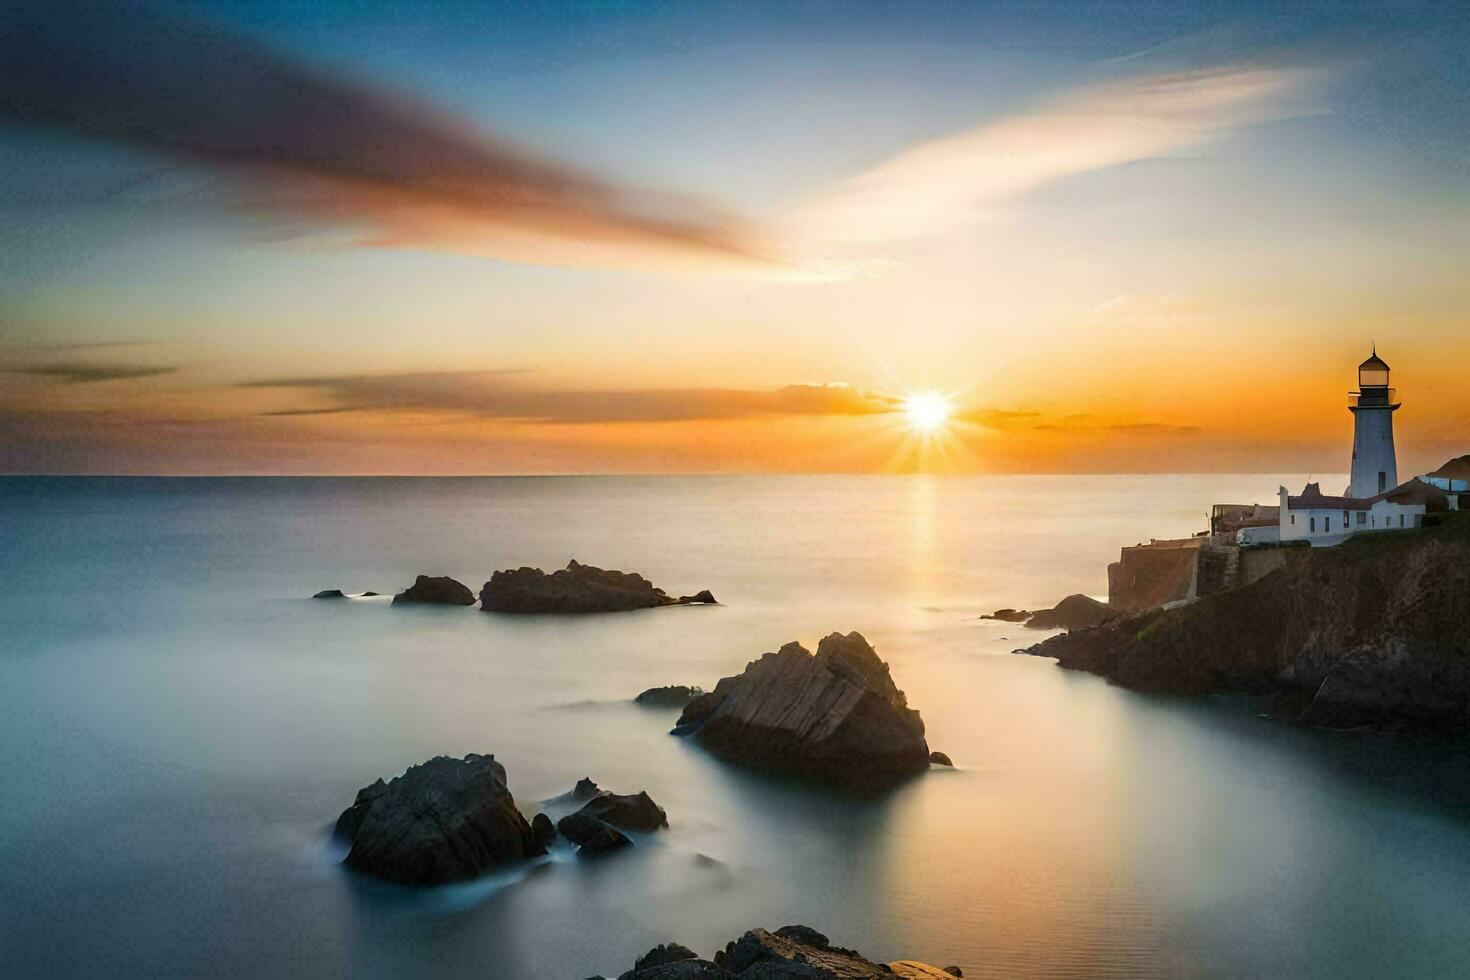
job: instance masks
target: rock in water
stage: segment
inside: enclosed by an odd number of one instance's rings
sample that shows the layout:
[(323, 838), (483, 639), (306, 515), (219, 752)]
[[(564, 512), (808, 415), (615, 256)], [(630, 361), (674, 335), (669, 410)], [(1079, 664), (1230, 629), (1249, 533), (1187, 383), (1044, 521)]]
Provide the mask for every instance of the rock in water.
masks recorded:
[(555, 839), (556, 829), (549, 817), (544, 813), (537, 813), (531, 822), (532, 834), (537, 843), (544, 847), (548, 845)]
[(441, 756), (411, 768), (385, 784), (381, 779), (358, 792), (355, 802), (339, 817), (336, 831), (352, 845), (343, 863), (360, 871), (403, 884), (431, 885), (473, 878), (500, 864), (545, 853), (509, 792), (504, 768), (492, 756), (472, 754), (461, 760)]
[(1007, 607), (997, 610), (991, 614), (982, 616), (979, 618), (1014, 623), (1023, 623), (1034, 614), (1024, 609), (1020, 610)]
[(721, 679), (714, 690), (688, 703), (673, 733), (692, 736), (714, 754), (730, 762), (863, 791), (883, 790), (929, 768), (929, 754), (920, 713), (907, 707), (905, 696), (895, 685), (885, 664), (859, 632), (845, 635), (834, 633), (821, 640), (815, 656), (794, 641), (748, 665), (742, 674)]
[(953, 762), (946, 753), (938, 751), (932, 751), (929, 756), (929, 762), (932, 764), (953, 767)]
[(526, 614), (539, 613), (583, 613), (623, 611), (677, 604), (714, 603), (713, 597), (707, 590), (691, 597), (673, 598), (638, 574), (602, 569), (572, 560), (565, 569), (548, 574), (537, 568), (522, 567), (518, 569), (496, 571), (479, 594), (483, 611)]
[(640, 704), (652, 707), (684, 707), (694, 698), (704, 693), (700, 687), (677, 685), (646, 689), (633, 700)]
[(593, 791), (592, 798), (579, 810), (562, 818), (555, 827), (561, 834), (588, 851), (608, 850), (633, 843), (620, 830), (652, 832), (668, 825), (665, 811), (653, 801), (646, 791), (633, 795), (622, 795), (596, 790), (596, 784), (586, 778), (578, 783), (572, 798), (584, 798), (584, 785)]
[(1037, 611), (1025, 623), (1026, 628), (1076, 630), (1096, 626), (1113, 617), (1115, 613), (1105, 604), (1082, 594), (1075, 594), (1065, 598), (1052, 609)]
[(431, 604), (472, 605), (475, 600), (473, 593), (467, 587), (450, 577), (446, 576), (432, 577), (418, 574), (414, 584), (393, 598), (393, 605), (414, 603)]
[(348, 597), (339, 589), (333, 589), (320, 591), (311, 597), (315, 599), (344, 599)]
[(669, 825), (665, 811), (653, 801), (645, 790), (635, 795), (620, 795), (609, 792), (599, 793), (577, 812), (590, 815), (621, 829), (650, 832)]

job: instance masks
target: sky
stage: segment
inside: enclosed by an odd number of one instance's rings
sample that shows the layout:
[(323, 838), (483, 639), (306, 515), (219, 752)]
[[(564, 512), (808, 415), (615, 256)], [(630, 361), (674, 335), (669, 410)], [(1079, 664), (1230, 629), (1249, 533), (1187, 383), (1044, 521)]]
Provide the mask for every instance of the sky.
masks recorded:
[[(181, 4), (10, 4), (0, 11), (0, 473), (219, 474), (765, 473), (1346, 472), (1352, 427), (1346, 396), (1373, 344), (1393, 368), (1401, 477), (1470, 450), (1470, 6), (1424, 2), (641, 3), (212, 2)], [(904, 405), (932, 391), (952, 406), (947, 422), (921, 431)]]

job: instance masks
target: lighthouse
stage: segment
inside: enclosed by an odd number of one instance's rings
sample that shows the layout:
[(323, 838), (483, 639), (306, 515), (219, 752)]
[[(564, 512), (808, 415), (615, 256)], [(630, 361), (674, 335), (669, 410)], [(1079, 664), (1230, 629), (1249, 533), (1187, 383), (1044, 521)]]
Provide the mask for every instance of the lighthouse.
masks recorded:
[(1349, 411), (1353, 414), (1355, 425), (1350, 484), (1346, 496), (1353, 498), (1370, 498), (1397, 486), (1396, 461), (1393, 436), (1392, 415), (1401, 405), (1395, 401), (1395, 390), (1389, 386), (1390, 368), (1377, 354), (1375, 347), (1370, 358), (1361, 363), (1358, 369), (1359, 390), (1349, 393)]

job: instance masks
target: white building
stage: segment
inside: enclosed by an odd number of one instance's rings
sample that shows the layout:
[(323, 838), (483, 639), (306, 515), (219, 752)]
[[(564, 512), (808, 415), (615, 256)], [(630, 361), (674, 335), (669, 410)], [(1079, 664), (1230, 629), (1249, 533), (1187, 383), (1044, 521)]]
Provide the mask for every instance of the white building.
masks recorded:
[[(1280, 522), (1276, 541), (1306, 540), (1314, 546), (1334, 545), (1357, 533), (1407, 529), (1419, 526), (1436, 490), (1417, 479), (1369, 499), (1323, 495), (1317, 483), (1308, 483), (1300, 496), (1291, 496), (1284, 486), (1279, 488)], [(1240, 543), (1262, 543), (1258, 534), (1254, 539)]]

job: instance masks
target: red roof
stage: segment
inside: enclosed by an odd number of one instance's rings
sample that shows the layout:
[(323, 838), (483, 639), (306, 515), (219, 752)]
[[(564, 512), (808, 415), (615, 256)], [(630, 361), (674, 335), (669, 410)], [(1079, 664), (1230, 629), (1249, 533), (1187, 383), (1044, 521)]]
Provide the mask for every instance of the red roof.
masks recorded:
[(1318, 483), (1308, 483), (1300, 496), (1288, 496), (1288, 510), (1368, 510), (1379, 501), (1410, 505), (1423, 504), (1430, 510), (1444, 509), (1446, 505), (1444, 492), (1416, 478), (1370, 498), (1358, 498), (1323, 495)]
[(1371, 500), (1341, 496), (1322, 495), (1319, 483), (1313, 482), (1306, 485), (1301, 496), (1288, 496), (1288, 509), (1304, 510), (1309, 509), (1364, 510), (1371, 508)]

